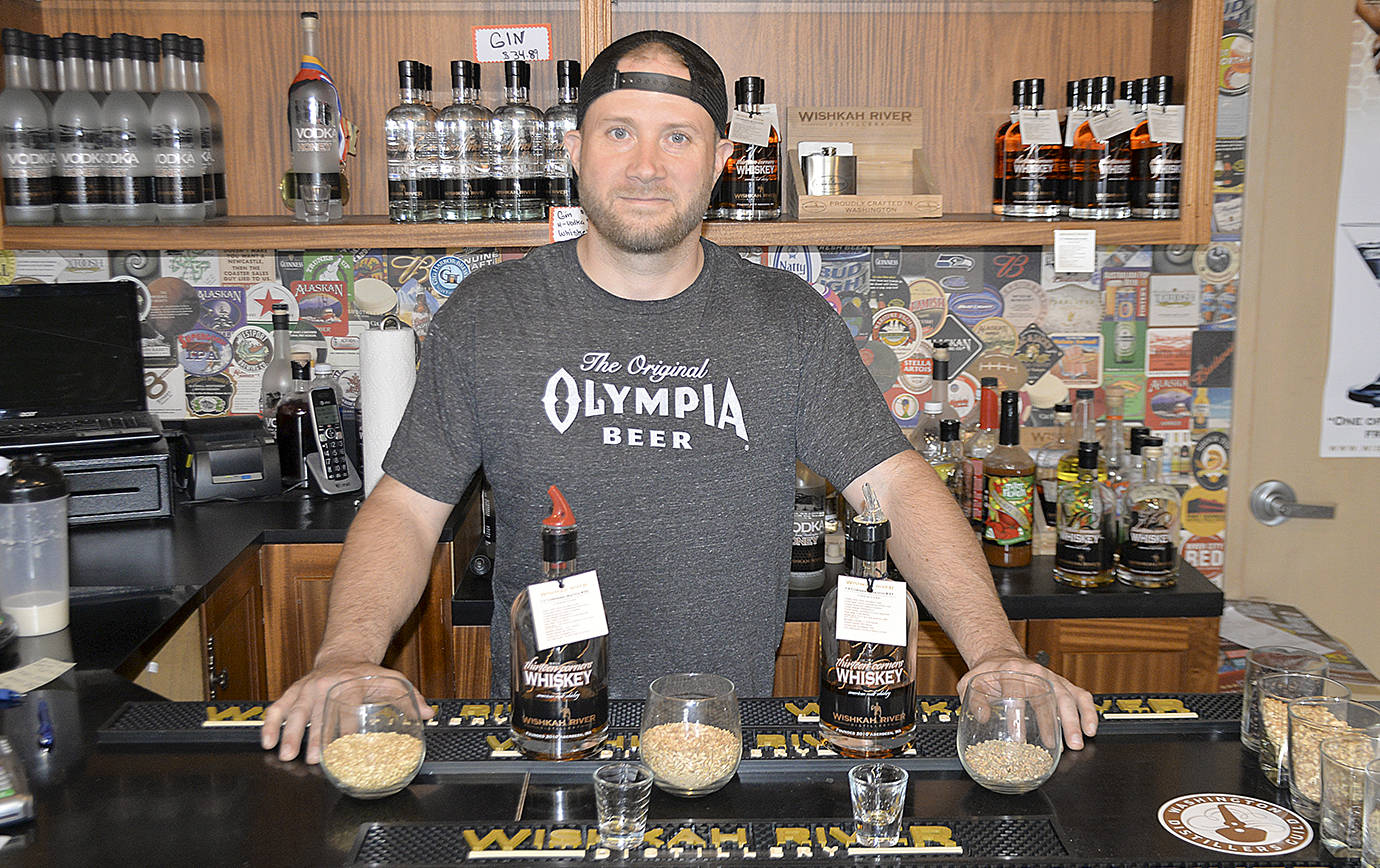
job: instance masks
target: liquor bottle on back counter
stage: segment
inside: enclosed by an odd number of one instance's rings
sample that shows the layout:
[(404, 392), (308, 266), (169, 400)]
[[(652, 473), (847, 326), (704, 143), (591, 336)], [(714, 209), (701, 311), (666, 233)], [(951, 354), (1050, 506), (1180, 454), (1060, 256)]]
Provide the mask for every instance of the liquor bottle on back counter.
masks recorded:
[[(1095, 392), (1091, 389), (1078, 389), (1075, 393), (1075, 400), (1073, 408), (1073, 424), (1078, 443), (1091, 442), (1100, 443), (1097, 427), (1096, 411), (1094, 404)], [(1059, 460), (1056, 473), (1059, 486), (1074, 481), (1078, 474), (1078, 455), (1076, 450), (1072, 450)], [(1105, 457), (1099, 455), (1099, 482), (1107, 482), (1107, 469)]]
[(907, 437), (913, 447), (933, 466), (939, 458), (940, 450), (940, 428), (942, 405), (939, 401), (926, 401), (923, 406), (923, 412), (916, 425), (907, 433)]
[(1055, 528), (1056, 523), (1058, 488), (1058, 464), (1065, 455), (1077, 448), (1072, 421), (1072, 404), (1061, 402), (1054, 406), (1054, 421), (1059, 433), (1054, 441), (1034, 451), (1032, 456), (1036, 464), (1037, 496), (1047, 528)]
[(1079, 443), (1077, 479), (1059, 488), (1056, 519), (1057, 539), (1053, 576), (1058, 582), (1080, 588), (1099, 587), (1113, 582), (1111, 550), (1115, 543), (1115, 528), (1109, 526), (1113, 516), (1112, 496), (1109, 489), (1097, 480), (1099, 446), (1096, 442)]
[[(780, 136), (774, 124), (766, 134), (766, 142), (758, 144), (735, 142), (733, 151), (726, 163), (723, 174), (721, 216), (731, 220), (748, 221), (777, 219), (781, 213), (781, 187)], [(735, 110), (757, 116), (765, 100), (765, 80), (756, 76), (744, 76), (735, 82)]]
[(451, 64), (453, 103), (440, 111), (437, 120), (439, 135), (438, 143), (441, 185), (440, 219), (444, 222), (470, 222), (489, 218), (492, 211), (492, 180), (490, 170), (492, 146), (492, 114), (478, 102), (481, 81), (479, 64), (465, 60), (453, 60)]
[(559, 207), (579, 205), (574, 174), (564, 144), (565, 133), (576, 129), (577, 109), (581, 68), (577, 60), (560, 60), (556, 62), (557, 103), (546, 111), (544, 118), (545, 152), (546, 202), (548, 206)]
[(1142, 588), (1161, 588), (1175, 584), (1178, 572), (1178, 545), (1181, 498), (1176, 488), (1161, 481), (1162, 439), (1158, 437), (1147, 437), (1142, 448), (1142, 480), (1127, 491), (1128, 508), (1126, 538), (1121, 546), (1117, 578), (1122, 583)]
[(999, 443), (982, 461), (985, 492), (983, 550), (989, 564), (1001, 567), (1029, 566), (1032, 554), (1035, 464), (1026, 451), (1020, 447), (1020, 392), (1012, 390), (1002, 391)]
[[(517, 747), (529, 757), (550, 760), (570, 760), (590, 755), (602, 746), (608, 726), (607, 651), (607, 627), (598, 635), (562, 644), (551, 644), (537, 622), (537, 608), (549, 605), (545, 591), (554, 585), (565, 590), (567, 581), (583, 575), (577, 569), (577, 528), (572, 509), (554, 484), (548, 490), (553, 509), (541, 525), (542, 581), (519, 592), (510, 609), (512, 714), (510, 726)], [(568, 612), (548, 611), (542, 621), (558, 627)], [(602, 601), (598, 602), (598, 617), (602, 619)]]
[(961, 481), (962, 477), (960, 470), (963, 460), (963, 453), (960, 438), (960, 422), (956, 419), (940, 419), (940, 456), (938, 462), (932, 465), (936, 472), (959, 504), (962, 503)]
[(804, 464), (797, 463), (792, 528), (792, 545), (789, 587), (796, 590), (812, 590), (821, 587), (825, 580), (825, 509), (826, 481)]
[(964, 462), (962, 466), (964, 499), (961, 505), (975, 531), (981, 533), (984, 527), (986, 490), (983, 477), (983, 459), (998, 445), (999, 407), (997, 391), (998, 381), (995, 377), (983, 377), (980, 382), (981, 390), (978, 428), (969, 438), (964, 448)]
[(272, 437), (276, 431), (276, 411), (285, 394), (292, 389), (291, 345), (288, 307), (286, 303), (279, 302), (272, 304), (272, 319), (273, 329), (271, 339), (272, 356), (261, 378), (260, 411), (265, 433)]
[(275, 425), (283, 488), (287, 490), (306, 484), (308, 477), (306, 456), (316, 451), (309, 406), (312, 369), (309, 353), (294, 353), (291, 362), (291, 385), (275, 408)]
[(389, 219), (395, 223), (433, 222), (439, 217), (438, 154), (436, 143), (436, 113), (426, 105), (422, 95), (425, 75), (422, 64), (414, 60), (398, 61), (399, 103), (386, 113), (384, 123)]
[[(1138, 219), (1178, 219), (1180, 212), (1180, 194), (1182, 163), (1182, 142), (1158, 141), (1151, 136), (1149, 112), (1162, 112), (1172, 101), (1173, 77), (1166, 75), (1157, 75), (1141, 80), (1142, 89), (1139, 98), (1146, 114), (1130, 135), (1131, 159), (1130, 192), (1132, 216)], [(1171, 138), (1183, 138), (1179, 129)]]
[(37, 83), (26, 80), (23, 71), (25, 34), (15, 28), (3, 28), (5, 88), (0, 94), (0, 170), (4, 187), (4, 222), (9, 225), (46, 225), (54, 222), (56, 215), (54, 168), (55, 157), (50, 129), (49, 104)]
[[(1111, 76), (1097, 76), (1087, 80), (1085, 98), (1090, 115), (1076, 129), (1070, 158), (1072, 173), (1069, 216), (1084, 219), (1123, 219), (1131, 216), (1129, 194), (1130, 158), (1129, 131), (1134, 124), (1128, 113), (1115, 111), (1115, 78)], [(1112, 122), (1124, 114), (1128, 122), (1124, 130)]]
[(1016, 104), (1012, 119), (1003, 137), (1003, 215), (1019, 217), (1055, 217), (1059, 215), (1059, 193), (1063, 172), (1063, 147), (1058, 141), (1058, 124), (1053, 112), (1047, 113), (1053, 128), (1048, 139), (1040, 139), (1033, 134), (1023, 136), (1019, 111), (1039, 112), (1044, 110), (1044, 78), (1032, 78), (1013, 82), (1013, 99)]
[(505, 102), (493, 111), (491, 169), (494, 180), (494, 201), (493, 216), (500, 221), (539, 221), (545, 216), (545, 199), (543, 113), (529, 104), (530, 66), (526, 61), (512, 60), (504, 63), (505, 87)]
[(950, 359), (947, 342), (941, 340), (933, 341), (934, 345), (932, 360), (932, 385), (930, 395), (932, 400), (938, 401), (941, 405), (940, 420), (949, 419), (959, 421), (958, 415), (950, 403), (949, 398), (950, 370), (949, 365)]
[(288, 90), (287, 113), (295, 191), (294, 218), (300, 222), (317, 223), (335, 222), (343, 219), (343, 160), (347, 144), (343, 127), (343, 112), (338, 92), (319, 56), (318, 18), (316, 12), (303, 12), (300, 16), (303, 50), (300, 69)]
[(891, 528), (869, 483), (864, 485), (865, 511), (851, 522), (852, 560), (851, 575), (841, 576), (822, 601), (820, 616), (821, 651), (819, 704), (821, 736), (845, 757), (879, 757), (899, 755), (914, 736), (916, 724), (916, 663), (919, 611), (904, 582), (887, 579), (887, 542)]

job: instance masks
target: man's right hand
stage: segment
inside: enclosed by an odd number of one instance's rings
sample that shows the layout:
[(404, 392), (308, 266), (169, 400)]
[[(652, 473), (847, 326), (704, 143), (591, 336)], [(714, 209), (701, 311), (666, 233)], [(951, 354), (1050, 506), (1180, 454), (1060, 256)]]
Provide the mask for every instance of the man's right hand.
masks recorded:
[[(308, 764), (320, 763), (322, 749), (321, 738), (324, 702), (330, 688), (347, 679), (369, 675), (384, 675), (406, 680), (400, 673), (375, 664), (362, 662), (322, 664), (293, 684), (264, 713), (260, 744), (267, 751), (277, 746), (279, 760), (290, 761), (298, 756), (304, 733), (308, 736), (305, 759)], [(414, 688), (423, 720), (429, 719), (435, 713)]]

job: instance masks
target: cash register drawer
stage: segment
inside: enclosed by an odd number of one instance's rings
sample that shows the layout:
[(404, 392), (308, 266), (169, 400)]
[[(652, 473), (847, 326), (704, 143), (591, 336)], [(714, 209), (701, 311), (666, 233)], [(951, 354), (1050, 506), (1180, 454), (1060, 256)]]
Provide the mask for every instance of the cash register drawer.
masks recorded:
[(156, 446), (134, 452), (99, 456), (91, 455), (57, 459), (53, 462), (62, 470), (70, 490), (69, 509), (69, 525), (146, 518), (168, 517), (171, 511), (170, 463), (166, 445), (160, 441)]

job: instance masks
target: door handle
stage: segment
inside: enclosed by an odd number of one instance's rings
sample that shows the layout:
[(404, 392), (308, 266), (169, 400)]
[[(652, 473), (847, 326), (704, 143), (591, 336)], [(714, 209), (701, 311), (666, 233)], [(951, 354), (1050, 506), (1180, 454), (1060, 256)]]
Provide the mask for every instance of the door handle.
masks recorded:
[(1330, 505), (1299, 504), (1291, 487), (1285, 483), (1277, 480), (1270, 480), (1261, 483), (1254, 488), (1251, 494), (1250, 503), (1252, 514), (1258, 521), (1267, 526), (1277, 525), (1291, 518), (1322, 519), (1331, 519), (1335, 517), (1335, 507)]

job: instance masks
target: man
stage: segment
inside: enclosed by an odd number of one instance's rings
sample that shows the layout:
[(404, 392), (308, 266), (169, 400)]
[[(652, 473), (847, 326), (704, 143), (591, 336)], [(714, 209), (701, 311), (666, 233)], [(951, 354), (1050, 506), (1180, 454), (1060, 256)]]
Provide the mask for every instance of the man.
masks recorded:
[[(494, 488), (498, 520), (492, 651), (494, 692), (508, 689), (508, 609), (518, 590), (540, 578), (539, 524), (549, 511), (546, 486), (559, 485), (581, 524), (580, 563), (597, 569), (610, 627), (610, 689), (613, 696), (642, 697), (651, 678), (669, 671), (714, 671), (734, 679), (742, 695), (769, 695), (785, 611), (794, 471), (797, 458), (837, 483), (853, 505), (870, 482), (894, 526), (890, 552), (922, 602), (952, 638), (973, 672), (1010, 667), (1035, 672), (1057, 684), (1067, 741), (1077, 749), (1096, 722), (1090, 695), (1027, 659), (1009, 628), (978, 545), (943, 484), (903, 437), (862, 364), (846, 326), (812, 289), (793, 275), (747, 263), (698, 237), (702, 213), (732, 144), (721, 138), (728, 108), (722, 72), (702, 48), (675, 34), (647, 31), (617, 40), (592, 63), (582, 82), (578, 129), (565, 138), (590, 228), (580, 240), (538, 248), (522, 260), (491, 266), (470, 277), (432, 323), (413, 397), (384, 465), (386, 473), (352, 524), (333, 582), (326, 632), (313, 669), (266, 711), (262, 743), (286, 760), (296, 756), (307, 720), (318, 722), (326, 689), (344, 678), (383, 671), (377, 662), (420, 596), (439, 529), (480, 464)], [(313, 725), (305, 759), (320, 760), (319, 726)]]

